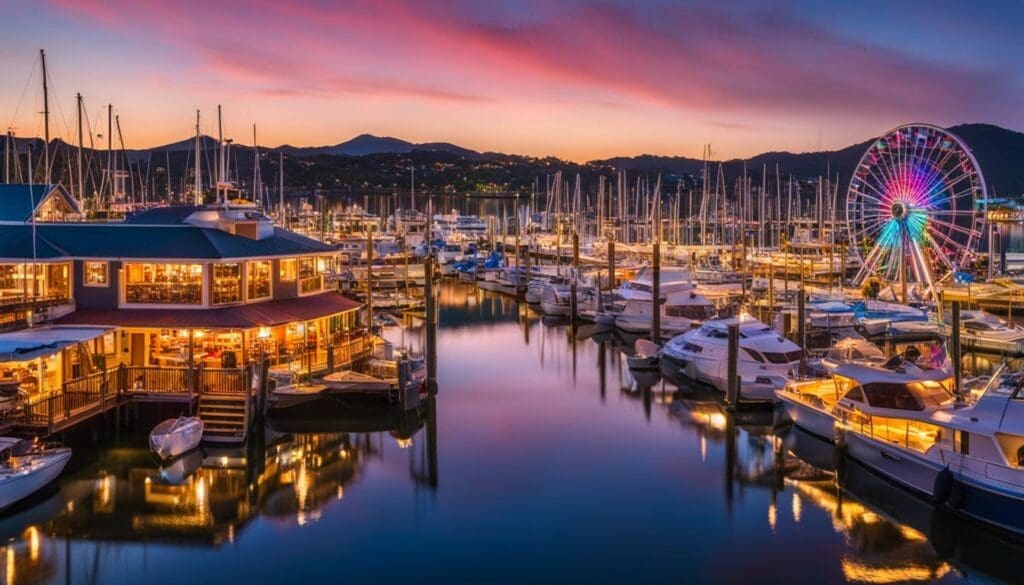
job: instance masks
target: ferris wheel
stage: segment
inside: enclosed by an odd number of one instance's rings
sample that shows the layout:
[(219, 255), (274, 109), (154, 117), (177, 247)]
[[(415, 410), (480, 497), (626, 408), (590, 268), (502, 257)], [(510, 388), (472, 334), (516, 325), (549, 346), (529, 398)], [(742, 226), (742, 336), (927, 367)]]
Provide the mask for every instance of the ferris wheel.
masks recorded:
[(955, 273), (969, 268), (982, 235), (982, 226), (987, 208), (985, 181), (976, 159), (961, 139), (944, 129), (928, 124), (911, 124), (895, 128), (873, 142), (862, 157), (852, 176), (847, 195), (847, 218), (851, 242), (863, 261), (855, 282), (860, 283), (870, 276), (878, 276), (890, 282), (904, 279), (932, 288), (934, 284)]

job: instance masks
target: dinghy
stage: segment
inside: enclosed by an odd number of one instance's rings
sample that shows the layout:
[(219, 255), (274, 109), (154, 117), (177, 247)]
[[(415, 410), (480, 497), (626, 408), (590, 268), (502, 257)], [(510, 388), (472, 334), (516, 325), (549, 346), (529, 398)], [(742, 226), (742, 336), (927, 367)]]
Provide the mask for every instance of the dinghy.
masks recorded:
[(202, 420), (196, 417), (183, 417), (175, 419), (168, 419), (157, 425), (150, 434), (150, 446), (153, 453), (163, 460), (171, 459), (192, 450), (198, 446), (202, 438), (204, 425)]
[(652, 370), (657, 368), (659, 363), (659, 356), (661, 348), (655, 343), (646, 339), (638, 339), (634, 345), (634, 355), (626, 357), (630, 370)]
[(58, 477), (71, 457), (71, 449), (64, 447), (48, 447), (35, 444), (30, 440), (8, 437), (0, 437), (0, 451), (6, 458), (0, 465), (0, 510), (5, 509), (38, 491)]

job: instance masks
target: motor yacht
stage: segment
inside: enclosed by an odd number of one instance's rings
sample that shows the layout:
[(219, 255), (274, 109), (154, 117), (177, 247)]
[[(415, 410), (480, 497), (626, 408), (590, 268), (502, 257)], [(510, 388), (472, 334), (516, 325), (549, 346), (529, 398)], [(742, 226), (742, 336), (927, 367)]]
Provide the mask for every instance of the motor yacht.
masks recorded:
[(781, 335), (769, 326), (753, 318), (742, 316), (734, 318), (708, 320), (700, 327), (682, 334), (670, 340), (663, 349), (662, 358), (677, 367), (684, 376), (698, 381), (707, 383), (724, 392), (727, 384), (728, 360), (728, 329), (730, 325), (739, 325), (739, 347), (737, 371), (741, 381), (741, 399), (750, 402), (775, 402), (777, 398), (774, 391), (785, 386), (789, 378), (797, 373), (803, 352), (799, 346)]

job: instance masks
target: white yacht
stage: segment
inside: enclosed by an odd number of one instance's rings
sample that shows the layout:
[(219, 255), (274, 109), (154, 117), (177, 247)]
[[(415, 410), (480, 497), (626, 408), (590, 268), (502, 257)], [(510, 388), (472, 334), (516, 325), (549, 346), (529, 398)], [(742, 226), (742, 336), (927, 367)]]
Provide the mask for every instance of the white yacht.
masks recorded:
[(817, 359), (807, 361), (808, 369), (819, 371), (826, 374), (832, 373), (842, 364), (850, 362), (881, 364), (887, 360), (884, 353), (877, 345), (861, 337), (845, 337), (835, 342), (827, 354)]
[[(653, 297), (653, 269), (649, 267), (643, 267), (634, 279), (624, 282), (614, 291), (617, 297), (625, 301), (631, 300), (642, 300), (651, 301)], [(661, 268), (659, 277), (659, 294), (665, 296), (673, 293), (693, 290), (695, 286), (692, 275), (688, 270), (677, 268)]]
[[(945, 391), (951, 384), (951, 374), (947, 368), (922, 367), (901, 357), (897, 356), (884, 363), (879, 363), (876, 359), (842, 361), (833, 368), (828, 378), (791, 382), (777, 394), (791, 420), (800, 428), (831, 441), (836, 433), (836, 422), (840, 415), (838, 409), (843, 398), (855, 389), (871, 384), (870, 390), (892, 386), (908, 387), (915, 391)], [(852, 402), (847, 401), (847, 409), (853, 409)], [(864, 394), (861, 389), (851, 395)]]
[[(661, 318), (660, 322), (663, 333), (678, 334), (688, 331), (713, 316), (716, 312), (715, 305), (705, 297), (691, 290), (687, 292), (677, 292), (668, 295), (660, 305)], [(615, 314), (615, 326), (627, 332), (634, 333), (648, 332), (651, 330), (654, 307), (652, 300), (626, 299), (620, 311)]]
[(777, 400), (775, 390), (784, 387), (789, 377), (795, 374), (802, 357), (802, 350), (798, 345), (788, 340), (767, 325), (749, 317), (722, 319), (711, 319), (698, 328), (673, 338), (663, 347), (662, 358), (677, 367), (682, 374), (694, 380), (708, 383), (722, 391), (726, 391), (728, 363), (728, 326), (735, 324), (739, 325), (739, 350), (737, 372), (741, 379), (741, 399), (745, 401), (764, 402), (773, 402)]
[[(962, 329), (960, 338), (963, 348), (969, 350), (995, 352), (1007, 356), (1020, 357), (1024, 356), (1024, 326), (1008, 324), (1005, 320), (980, 310), (961, 311)], [(947, 325), (950, 321), (951, 315), (946, 315)]]
[(859, 378), (839, 399), (835, 409), (848, 455), (880, 474), (933, 502), (946, 505), (957, 512), (1019, 534), (1024, 532), (1024, 374), (995, 375), (975, 400), (956, 402), (950, 393), (951, 379), (897, 381), (890, 373)]

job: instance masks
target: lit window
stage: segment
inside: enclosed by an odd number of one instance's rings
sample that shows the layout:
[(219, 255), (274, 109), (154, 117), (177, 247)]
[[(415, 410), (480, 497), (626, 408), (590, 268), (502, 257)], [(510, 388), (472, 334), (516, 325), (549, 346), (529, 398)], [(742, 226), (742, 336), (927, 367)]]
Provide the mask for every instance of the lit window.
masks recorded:
[(231, 263), (229, 264), (213, 264), (213, 285), (211, 293), (212, 304), (224, 304), (242, 302), (242, 283), (241, 264), (237, 263)]
[(297, 264), (296, 259), (282, 259), (280, 262), (280, 281), (292, 282), (296, 280), (297, 274)]
[(99, 286), (104, 287), (109, 285), (109, 266), (108, 262), (94, 262), (86, 261), (84, 264), (84, 286)]
[(125, 278), (125, 299), (127, 303), (202, 305), (202, 290), (203, 268), (202, 264), (126, 264), (124, 272)]
[(271, 297), (271, 261), (254, 261), (248, 263), (247, 270), (247, 296), (248, 300), (255, 300)]

